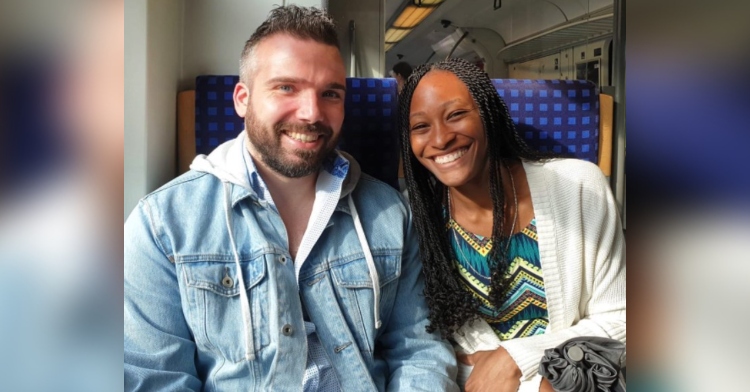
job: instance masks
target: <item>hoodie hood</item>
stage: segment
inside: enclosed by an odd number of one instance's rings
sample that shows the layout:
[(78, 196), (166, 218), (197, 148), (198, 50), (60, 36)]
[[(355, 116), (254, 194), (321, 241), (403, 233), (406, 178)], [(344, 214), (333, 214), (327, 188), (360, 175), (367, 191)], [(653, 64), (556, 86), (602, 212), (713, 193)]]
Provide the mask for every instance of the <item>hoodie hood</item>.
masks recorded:
[[(246, 130), (243, 130), (235, 139), (225, 142), (212, 151), (209, 155), (200, 155), (196, 156), (190, 166), (190, 169), (200, 172), (204, 172), (213, 175), (223, 182), (228, 182), (242, 187), (255, 194), (247, 178), (247, 169), (243, 158), (244, 150), (248, 142)], [(361, 175), (361, 168), (357, 161), (349, 154), (339, 150), (335, 150), (334, 152), (348, 161), (349, 167), (343, 182), (340, 199), (342, 199), (350, 194), (356, 186)]]

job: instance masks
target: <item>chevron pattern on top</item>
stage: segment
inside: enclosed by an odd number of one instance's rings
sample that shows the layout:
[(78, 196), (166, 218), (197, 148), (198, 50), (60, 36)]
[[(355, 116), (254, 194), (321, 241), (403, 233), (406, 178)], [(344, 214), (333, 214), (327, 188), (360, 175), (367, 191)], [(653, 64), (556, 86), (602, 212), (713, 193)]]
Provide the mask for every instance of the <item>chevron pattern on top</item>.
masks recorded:
[(544, 333), (548, 324), (548, 316), (545, 291), (537, 240), (536, 223), (535, 219), (525, 228), (512, 236), (509, 250), (512, 260), (505, 274), (508, 284), (504, 297), (504, 301), (498, 308), (489, 301), (490, 280), (492, 268), (487, 258), (493, 242), (488, 238), (471, 233), (465, 230), (451, 218), (448, 225), (448, 234), (454, 250), (455, 261), (465, 288), (480, 301), (480, 312), (501, 340), (505, 340)]

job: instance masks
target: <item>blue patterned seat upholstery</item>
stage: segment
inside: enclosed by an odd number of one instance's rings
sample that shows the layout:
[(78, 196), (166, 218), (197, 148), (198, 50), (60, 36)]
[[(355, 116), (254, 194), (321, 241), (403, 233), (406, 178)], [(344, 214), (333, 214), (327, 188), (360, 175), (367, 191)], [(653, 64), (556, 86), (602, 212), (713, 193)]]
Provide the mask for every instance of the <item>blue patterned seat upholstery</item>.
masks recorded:
[(596, 86), (591, 82), (579, 80), (539, 80), (517, 79), (493, 79), (492, 81), (500, 96), (506, 102), (510, 115), (517, 126), (517, 130), (530, 146), (541, 151), (551, 151), (598, 163), (599, 137), (599, 95)]
[(345, 105), (345, 116), (342, 134), (339, 145), (340, 149), (349, 153), (357, 159), (363, 171), (398, 189), (399, 139), (397, 125), (398, 109), (396, 80), (389, 78), (347, 78), (347, 89)]
[[(363, 171), (395, 187), (398, 186), (397, 176), (399, 151), (396, 124), (397, 115), (396, 84), (394, 79), (347, 78), (347, 91), (345, 103), (345, 118), (342, 132), (338, 147), (354, 156), (361, 166)], [(233, 90), (239, 79), (237, 75), (208, 75), (196, 77), (195, 112), (195, 145), (197, 154), (208, 154), (220, 144), (235, 137), (244, 127), (243, 119), (235, 113), (233, 101)]]
[(196, 154), (209, 154), (212, 150), (225, 141), (235, 138), (244, 128), (244, 120), (236, 114), (233, 101), (233, 94), (234, 88), (239, 79), (238, 75), (208, 75), (206, 76), (197, 76), (196, 81), (195, 108), (195, 138)]
[[(493, 83), (502, 99), (506, 102), (511, 116), (523, 138), (534, 148), (543, 151), (553, 151), (598, 163), (599, 137), (599, 94), (594, 84), (584, 81), (501, 79), (492, 79)], [(345, 117), (339, 148), (355, 157), (365, 172), (398, 189), (399, 139), (397, 125), (398, 108), (396, 82), (390, 78), (347, 78), (347, 91), (345, 105)], [(244, 127), (242, 118), (238, 117), (234, 110), (232, 95), (239, 76), (233, 75), (208, 75), (196, 77), (195, 110), (195, 145), (197, 154), (207, 154), (220, 144), (235, 137)]]

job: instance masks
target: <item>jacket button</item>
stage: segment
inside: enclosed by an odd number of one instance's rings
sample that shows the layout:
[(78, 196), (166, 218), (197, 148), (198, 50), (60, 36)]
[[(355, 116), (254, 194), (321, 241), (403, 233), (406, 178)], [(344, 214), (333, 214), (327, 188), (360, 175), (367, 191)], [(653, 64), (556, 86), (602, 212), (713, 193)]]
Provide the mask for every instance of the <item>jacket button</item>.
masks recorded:
[(293, 327), (290, 325), (289, 324), (285, 324), (282, 328), (282, 334), (286, 336), (291, 336), (293, 333)]
[(286, 263), (287, 259), (287, 257), (286, 256), (282, 256), (279, 258), (279, 262), (283, 263), (282, 264)]
[(226, 276), (222, 279), (221, 284), (226, 288), (230, 288), (234, 286), (234, 283), (232, 278), (228, 276)]

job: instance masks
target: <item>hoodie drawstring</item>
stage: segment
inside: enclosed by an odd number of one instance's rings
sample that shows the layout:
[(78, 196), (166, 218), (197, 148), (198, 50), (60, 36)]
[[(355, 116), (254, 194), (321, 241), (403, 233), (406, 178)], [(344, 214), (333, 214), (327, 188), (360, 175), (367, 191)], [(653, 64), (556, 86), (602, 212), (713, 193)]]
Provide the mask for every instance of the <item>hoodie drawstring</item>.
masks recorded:
[(242, 310), (245, 344), (245, 358), (250, 361), (255, 361), (252, 321), (246, 287), (244, 282), (244, 278), (233, 233), (231, 221), (231, 210), (230, 185), (229, 181), (223, 181), (223, 185), (225, 200), (225, 211), (226, 223), (234, 256), (237, 273), (236, 279), (239, 280), (241, 312)]
[(348, 197), (348, 202), (358, 238), (362, 247), (370, 274), (371, 280), (373, 285), (374, 301), (374, 306), (375, 328), (379, 329), (382, 323), (380, 319), (379, 311), (380, 293), (380, 289), (379, 278), (371, 252), (360, 221), (358, 215), (358, 213), (353, 201), (351, 194)]

